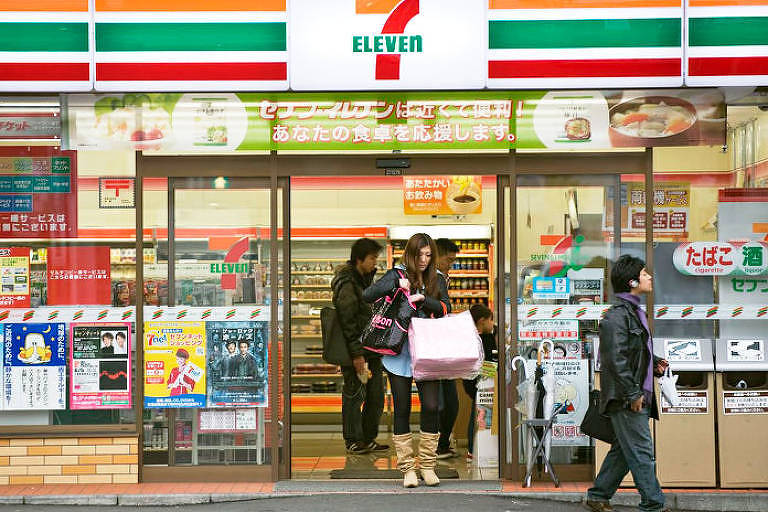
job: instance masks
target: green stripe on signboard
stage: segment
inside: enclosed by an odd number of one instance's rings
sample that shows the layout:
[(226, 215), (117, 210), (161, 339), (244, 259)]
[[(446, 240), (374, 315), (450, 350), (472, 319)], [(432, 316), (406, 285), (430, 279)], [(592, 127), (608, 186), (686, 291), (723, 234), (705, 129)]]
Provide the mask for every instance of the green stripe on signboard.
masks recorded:
[(657, 19), (568, 20), (498, 21), (489, 21), (489, 49), (510, 49), (531, 48), (538, 49), (561, 48), (614, 47), (672, 47), (681, 45), (681, 23), (679, 18), (661, 18)]
[(44, 23), (22, 22), (10, 22), (8, 23), (0, 23), (0, 51), (21, 52), (88, 52), (88, 23)]
[(691, 18), (689, 24), (689, 46), (716, 46), (739, 45), (768, 45), (768, 16), (764, 17), (735, 17), (713, 18)]
[(286, 24), (282, 22), (256, 23), (96, 23), (96, 50), (107, 52), (130, 51), (134, 52), (147, 51), (286, 51)]

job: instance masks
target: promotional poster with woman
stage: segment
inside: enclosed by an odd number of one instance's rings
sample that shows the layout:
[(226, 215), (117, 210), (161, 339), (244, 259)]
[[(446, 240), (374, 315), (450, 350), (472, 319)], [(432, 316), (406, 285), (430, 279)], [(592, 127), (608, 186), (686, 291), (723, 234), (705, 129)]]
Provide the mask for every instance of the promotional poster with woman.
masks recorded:
[(144, 355), (145, 361), (144, 406), (148, 408), (169, 408), (206, 407), (206, 372), (205, 368), (206, 338), (205, 322), (144, 322)]

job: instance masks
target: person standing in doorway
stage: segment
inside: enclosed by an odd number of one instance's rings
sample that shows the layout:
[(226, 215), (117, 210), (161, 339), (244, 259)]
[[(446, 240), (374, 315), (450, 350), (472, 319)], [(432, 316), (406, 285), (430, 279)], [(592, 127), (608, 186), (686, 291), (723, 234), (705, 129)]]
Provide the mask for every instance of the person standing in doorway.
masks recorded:
[[(495, 327), (493, 320), (493, 313), (485, 304), (473, 304), (469, 310), (482, 341), (485, 361), (496, 362), (498, 361)], [(478, 383), (480, 377), (473, 379), (462, 379), (463, 388), (471, 401), (470, 413), (467, 430), (468, 443), (467, 456), (467, 462), (473, 461), (474, 438), (476, 423), (476, 399)]]
[(654, 376), (661, 376), (668, 365), (667, 361), (653, 355), (653, 344), (645, 311), (641, 306), (641, 296), (652, 292), (652, 276), (646, 271), (644, 260), (624, 254), (616, 262), (611, 272), (611, 281), (617, 300), (607, 312), (599, 327), (600, 346), (599, 353), (601, 364), (600, 383), (601, 387), (600, 404), (601, 413), (609, 416), (617, 438), (606, 456), (592, 488), (587, 491), (585, 508), (594, 512), (604, 512), (613, 510), (609, 503), (627, 472), (631, 472), (641, 497), (639, 510), (650, 512), (669, 510), (664, 508), (665, 498), (656, 476), (653, 446), (649, 425), (649, 418), (659, 419), (654, 389)]
[(338, 322), (346, 342), (352, 362), (352, 366), (343, 366), (342, 409), (343, 435), (348, 454), (358, 454), (388, 450), (390, 446), (377, 443), (376, 439), (384, 403), (384, 391), (383, 370), (380, 355), (364, 350), (360, 338), (362, 331), (369, 324), (372, 314), (371, 306), (362, 297), (363, 290), (370, 286), (376, 273), (378, 257), (382, 249), (380, 243), (368, 238), (360, 238), (352, 246), (349, 261), (338, 268), (331, 283), (333, 294), (333, 303), (337, 313)]
[[(440, 416), (440, 436), (437, 449), (437, 459), (444, 459), (452, 458), (458, 455), (451, 445), (452, 432), (458, 414), (459, 404), (456, 382), (452, 380), (441, 380), (440, 385), (440, 398), (439, 402)], [(459, 248), (455, 243), (446, 238), (440, 238), (435, 240), (437, 251), (436, 267), (439, 274), (443, 276), (447, 285), (449, 281), (449, 273), (456, 259)]]
[[(438, 486), (440, 481), (435, 472), (437, 446), (439, 435), (439, 406), (440, 380), (416, 382), (421, 405), (418, 465), (414, 454), (410, 421), (413, 377), (408, 343), (405, 343), (399, 355), (383, 356), (383, 365), (387, 371), (393, 400), (394, 416), (394, 431), (393, 440), (397, 454), (398, 466), (404, 476), (403, 485), (407, 488), (418, 487), (417, 466), (427, 486)], [(410, 238), (406, 244), (400, 263), (390, 270), (379, 280), (364, 291), (363, 298), (366, 302), (372, 303), (384, 297), (393, 295), (398, 288), (408, 291), (410, 303), (414, 309), (413, 315), (420, 318), (438, 318), (450, 313), (451, 308), (445, 278), (437, 272), (434, 256), (438, 253), (435, 243), (426, 233), (417, 233)]]

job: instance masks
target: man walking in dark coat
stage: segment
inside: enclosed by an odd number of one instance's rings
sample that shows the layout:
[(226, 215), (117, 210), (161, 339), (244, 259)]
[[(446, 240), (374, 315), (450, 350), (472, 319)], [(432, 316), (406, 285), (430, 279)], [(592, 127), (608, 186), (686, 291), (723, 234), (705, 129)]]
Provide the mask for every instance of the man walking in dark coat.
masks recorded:
[(587, 493), (585, 507), (594, 512), (605, 512), (613, 510), (609, 502), (627, 473), (631, 472), (641, 498), (639, 510), (649, 512), (664, 511), (665, 498), (655, 474), (655, 462), (648, 418), (659, 419), (654, 390), (654, 376), (661, 376), (668, 365), (667, 361), (654, 356), (652, 340), (645, 311), (640, 304), (640, 296), (652, 291), (652, 276), (648, 273), (642, 260), (625, 254), (617, 260), (611, 272), (611, 281), (617, 300), (600, 323), (600, 338), (599, 355), (601, 363), (600, 379), (601, 393), (600, 410), (609, 417), (617, 439), (611, 446), (592, 487)]

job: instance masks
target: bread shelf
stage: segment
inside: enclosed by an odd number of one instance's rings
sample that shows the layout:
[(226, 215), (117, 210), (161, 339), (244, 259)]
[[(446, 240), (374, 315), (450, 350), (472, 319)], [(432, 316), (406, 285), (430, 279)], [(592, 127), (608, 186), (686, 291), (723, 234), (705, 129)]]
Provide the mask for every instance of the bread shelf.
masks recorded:
[(307, 358), (312, 359), (322, 359), (322, 354), (291, 354), (291, 358), (299, 359), (303, 359)]
[(320, 315), (291, 315), (291, 319), (320, 319)]
[(343, 373), (327, 374), (297, 374), (293, 373), (295, 374), (291, 374), (291, 378), (330, 378), (343, 377)]
[(322, 299), (312, 299), (298, 298), (292, 297), (290, 302), (323, 302), (325, 303), (332, 302), (332, 298)]
[(322, 335), (318, 333), (319, 334), (295, 334), (291, 333), (291, 338), (296, 339), (321, 339)]

